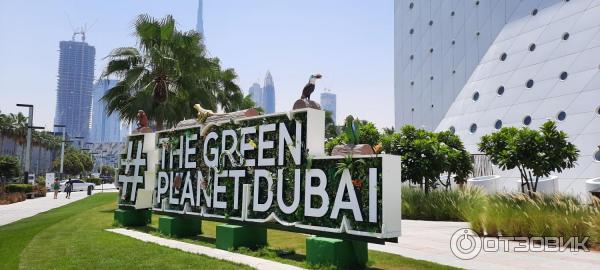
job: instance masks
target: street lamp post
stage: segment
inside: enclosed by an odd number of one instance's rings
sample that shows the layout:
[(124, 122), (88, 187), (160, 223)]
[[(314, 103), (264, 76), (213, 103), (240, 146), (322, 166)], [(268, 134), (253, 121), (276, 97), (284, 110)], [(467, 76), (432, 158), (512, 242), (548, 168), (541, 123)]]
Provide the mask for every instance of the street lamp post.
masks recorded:
[(29, 172), (30, 170), (31, 151), (32, 129), (42, 129), (45, 127), (37, 127), (33, 126), (33, 112), (34, 106), (30, 104), (16, 104), (17, 107), (27, 107), (28, 109), (28, 115), (27, 134), (27, 138), (24, 169), (24, 183), (28, 183)]
[(53, 127), (62, 128), (62, 132), (61, 149), (60, 171), (60, 176), (59, 178), (62, 182), (63, 178), (64, 162), (64, 157), (65, 139), (65, 135), (66, 131), (65, 130), (66, 126), (64, 125), (53, 125), (55, 126)]

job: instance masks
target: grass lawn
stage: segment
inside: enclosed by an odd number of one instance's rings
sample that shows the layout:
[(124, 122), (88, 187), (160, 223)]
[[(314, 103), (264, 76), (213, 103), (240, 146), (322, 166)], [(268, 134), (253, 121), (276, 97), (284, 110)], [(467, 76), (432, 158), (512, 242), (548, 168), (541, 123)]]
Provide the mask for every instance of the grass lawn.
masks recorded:
[(151, 269), (251, 269), (244, 266), (218, 260), (207, 257), (183, 252), (111, 233), (104, 230), (111, 227), (113, 223), (113, 212), (117, 195), (113, 193), (104, 193), (93, 196), (47, 212), (0, 227), (0, 269)]
[[(248, 267), (163, 247), (105, 231), (113, 226), (113, 212), (117, 195), (113, 193), (104, 193), (93, 196), (47, 212), (0, 227), (0, 269), (170, 269), (251, 269)], [(308, 267), (305, 262), (305, 235), (281, 231), (268, 230), (269, 247), (254, 251), (250, 250), (237, 250), (241, 253), (303, 267)], [(428, 262), (380, 252), (369, 251), (369, 268), (374, 269), (455, 269), (450, 267)], [(214, 247), (215, 232), (217, 223), (204, 221), (202, 227), (204, 235), (180, 240), (204, 246)], [(150, 226), (137, 229), (157, 235), (158, 216), (153, 214), (153, 221)]]

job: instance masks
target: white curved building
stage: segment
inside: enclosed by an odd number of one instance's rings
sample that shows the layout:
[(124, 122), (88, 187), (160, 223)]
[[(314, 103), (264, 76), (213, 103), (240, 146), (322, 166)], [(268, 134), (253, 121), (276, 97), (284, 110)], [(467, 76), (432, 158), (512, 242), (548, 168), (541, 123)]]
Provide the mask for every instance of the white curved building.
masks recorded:
[[(537, 128), (548, 119), (556, 120), (560, 129), (566, 131), (581, 152), (577, 167), (559, 175), (559, 189), (564, 192), (581, 193), (585, 191), (585, 179), (600, 177), (600, 0), (512, 0), (484, 1), (464, 0), (425, 1), (397, 0), (395, 4), (395, 123), (397, 128), (407, 123), (433, 130), (454, 130), (463, 140), (468, 150), (475, 154), (480, 137), (504, 126), (526, 126)], [(518, 179), (518, 172), (499, 172), (503, 177)], [(514, 181), (503, 181), (507, 190), (515, 189)]]

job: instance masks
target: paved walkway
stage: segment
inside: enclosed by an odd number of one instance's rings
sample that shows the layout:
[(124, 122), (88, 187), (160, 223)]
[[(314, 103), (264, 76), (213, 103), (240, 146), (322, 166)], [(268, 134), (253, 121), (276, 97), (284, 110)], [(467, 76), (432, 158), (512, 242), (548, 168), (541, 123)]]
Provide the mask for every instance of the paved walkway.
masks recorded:
[[(58, 199), (53, 199), (53, 193), (48, 192), (46, 197), (42, 197), (33, 199), (28, 199), (22, 202), (5, 205), (0, 205), (0, 226), (8, 224), (56, 208), (79, 200), (87, 197), (87, 192), (71, 192), (71, 199), (66, 199), (64, 191), (58, 194)], [(113, 184), (103, 186), (105, 187), (104, 192), (117, 192)], [(93, 193), (103, 192), (101, 190), (94, 190)]]
[(486, 252), (482, 251), (478, 256), (470, 260), (462, 260), (455, 257), (450, 250), (450, 240), (453, 233), (460, 229), (469, 227), (467, 223), (459, 222), (439, 222), (403, 220), (402, 235), (399, 239), (399, 243), (388, 243), (381, 245), (369, 244), (369, 249), (392, 253), (412, 258), (425, 260), (447, 265), (469, 269), (568, 269), (575, 269), (579, 270), (588, 269), (600, 270), (600, 252), (513, 252)]
[(191, 253), (203, 255), (218, 259), (250, 266), (258, 269), (281, 270), (297, 270), (302, 268), (268, 260), (241, 254), (203, 246), (192, 244), (170, 239), (163, 238), (137, 231), (126, 229), (108, 229), (107, 231), (128, 236), (146, 242), (154, 243), (163, 246), (180, 250)]

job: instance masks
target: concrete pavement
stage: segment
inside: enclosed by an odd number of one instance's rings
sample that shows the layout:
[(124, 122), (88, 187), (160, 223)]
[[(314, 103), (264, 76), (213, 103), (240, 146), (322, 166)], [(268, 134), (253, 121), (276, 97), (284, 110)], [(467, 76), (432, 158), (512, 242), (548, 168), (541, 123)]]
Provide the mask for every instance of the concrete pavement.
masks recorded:
[(402, 235), (399, 239), (399, 243), (387, 243), (383, 245), (369, 244), (369, 249), (396, 254), (411, 258), (425, 260), (447, 265), (469, 269), (575, 269), (579, 270), (588, 269), (600, 269), (600, 252), (567, 252), (516, 252), (512, 251), (486, 252), (482, 251), (478, 256), (470, 260), (461, 260), (454, 256), (450, 248), (451, 237), (453, 233), (462, 228), (469, 228), (468, 223), (460, 222), (440, 222), (424, 221), (402, 220)]

